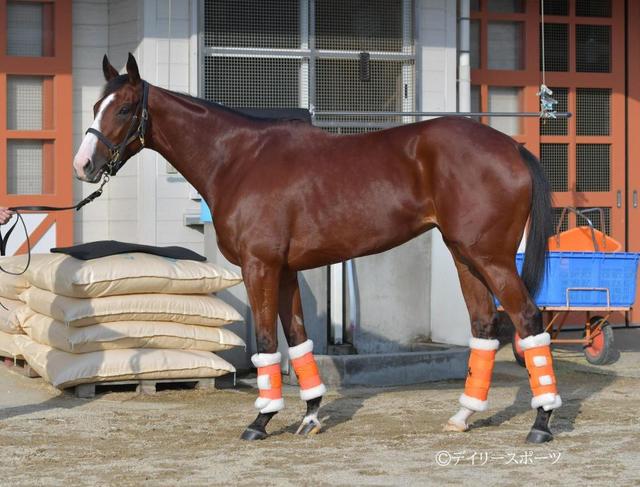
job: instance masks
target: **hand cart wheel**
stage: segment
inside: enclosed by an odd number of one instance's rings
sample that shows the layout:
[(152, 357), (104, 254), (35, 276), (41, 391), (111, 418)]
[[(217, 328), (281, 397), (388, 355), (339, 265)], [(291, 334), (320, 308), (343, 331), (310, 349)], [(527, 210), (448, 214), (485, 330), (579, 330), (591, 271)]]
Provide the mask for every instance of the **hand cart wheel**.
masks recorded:
[[(614, 340), (613, 331), (608, 321), (599, 316), (595, 316), (590, 319), (588, 324), (590, 335), (590, 344), (585, 344), (583, 348), (585, 357), (589, 363), (596, 365), (604, 365), (610, 363), (614, 357)], [(583, 338), (587, 337), (586, 329), (583, 334)]]
[(524, 353), (519, 344), (520, 338), (515, 330), (512, 337), (512, 348), (514, 356), (516, 361), (520, 366), (525, 367), (525, 362)]

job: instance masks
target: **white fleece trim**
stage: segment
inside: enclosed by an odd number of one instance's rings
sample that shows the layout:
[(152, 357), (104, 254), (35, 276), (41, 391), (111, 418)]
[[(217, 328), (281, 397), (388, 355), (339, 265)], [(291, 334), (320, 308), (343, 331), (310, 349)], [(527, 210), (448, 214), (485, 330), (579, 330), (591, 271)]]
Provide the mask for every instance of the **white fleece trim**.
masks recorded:
[(546, 356), (534, 356), (533, 358), (533, 362), (534, 366), (539, 367), (546, 366), (547, 364), (547, 360)]
[(264, 353), (260, 353), (252, 355), (251, 360), (254, 366), (258, 368), (259, 367), (263, 367), (271, 365), (278, 364), (281, 362), (281, 352), (277, 352), (272, 354)]
[(270, 375), (258, 375), (257, 378), (257, 384), (258, 388), (263, 390), (267, 390), (271, 389), (271, 380)]
[(327, 390), (324, 384), (321, 384), (312, 388), (306, 389), (300, 389), (300, 396), (302, 400), (306, 401), (320, 397), (325, 394)]
[(552, 393), (547, 393), (536, 396), (534, 396), (531, 401), (531, 408), (536, 409), (539, 407), (543, 407), (544, 410), (547, 411), (561, 407), (562, 403), (560, 396), (556, 394)]
[(545, 386), (553, 384), (553, 380), (551, 376), (549, 375), (544, 375), (539, 377), (539, 384)]
[(560, 396), (556, 395), (553, 403), (548, 405), (544, 405), (543, 408), (545, 411), (549, 411), (555, 409), (556, 409), (562, 406), (562, 401)]
[(284, 402), (283, 398), (275, 399), (264, 398), (258, 397), (253, 405), (259, 410), (260, 413), (267, 413), (281, 411), (284, 407)]
[(537, 335), (533, 335), (520, 340), (519, 344), (523, 351), (532, 348), (550, 345), (550, 336), (548, 332), (544, 332)]
[(299, 358), (308, 353), (313, 351), (313, 341), (309, 339), (304, 342), (288, 349), (289, 356), (291, 360)]
[(485, 350), (490, 351), (499, 349), (499, 341), (496, 339), (486, 339), (471, 337), (469, 343), (469, 347), (473, 349), (480, 350)]
[(457, 426), (462, 430), (465, 431), (469, 428), (468, 423), (468, 419), (476, 412), (472, 410), (463, 406), (462, 406), (458, 412), (448, 420), (448, 422)]
[(464, 407), (476, 412), (480, 412), (485, 411), (488, 407), (488, 401), (482, 401), (476, 398), (471, 397), (463, 393), (459, 399), (460, 404)]

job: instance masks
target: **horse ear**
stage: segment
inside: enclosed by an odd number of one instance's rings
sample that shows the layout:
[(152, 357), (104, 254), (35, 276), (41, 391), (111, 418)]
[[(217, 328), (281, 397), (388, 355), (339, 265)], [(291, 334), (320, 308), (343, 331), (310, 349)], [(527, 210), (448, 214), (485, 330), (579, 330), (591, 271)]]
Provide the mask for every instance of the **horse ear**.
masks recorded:
[(110, 63), (106, 54), (105, 54), (103, 58), (102, 66), (103, 72), (105, 79), (107, 82), (114, 78), (118, 76), (118, 72)]
[(130, 52), (128, 55), (128, 59), (126, 67), (129, 77), (129, 81), (133, 84), (137, 84), (140, 80), (140, 76), (138, 66), (134, 56)]

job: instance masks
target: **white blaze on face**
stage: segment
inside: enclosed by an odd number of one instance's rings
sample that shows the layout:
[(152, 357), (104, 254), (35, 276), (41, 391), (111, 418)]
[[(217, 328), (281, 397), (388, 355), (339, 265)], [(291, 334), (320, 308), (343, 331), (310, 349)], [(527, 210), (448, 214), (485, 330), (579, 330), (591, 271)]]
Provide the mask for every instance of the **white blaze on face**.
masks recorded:
[[(94, 134), (88, 132), (85, 136), (74, 158), (73, 164), (78, 177), (83, 178), (86, 176), (84, 170), (87, 163), (94, 158), (97, 147), (98, 139)], [(98, 112), (91, 126), (95, 130), (102, 132), (100, 124), (103, 115), (107, 107), (115, 99), (115, 92), (106, 98), (101, 104), (98, 110)]]

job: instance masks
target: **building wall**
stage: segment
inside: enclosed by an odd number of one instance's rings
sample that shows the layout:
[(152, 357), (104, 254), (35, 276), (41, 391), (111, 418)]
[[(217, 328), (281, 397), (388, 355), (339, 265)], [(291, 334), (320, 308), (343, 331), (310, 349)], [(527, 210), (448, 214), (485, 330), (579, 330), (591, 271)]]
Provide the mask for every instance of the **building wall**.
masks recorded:
[[(457, 106), (457, 0), (419, 0), (416, 5), (417, 67), (417, 85), (418, 109), (422, 111), (447, 111), (456, 112)], [(467, 345), (470, 335), (470, 323), (452, 256), (444, 243), (438, 229), (433, 229), (428, 235), (431, 241), (430, 266), (430, 296), (429, 303), (431, 340), (438, 342)]]
[[(101, 66), (103, 54), (108, 53), (111, 63), (123, 73), (128, 51), (136, 56), (142, 76), (152, 84), (197, 95), (197, 50), (194, 45), (197, 5), (195, 1), (141, 0), (75, 0), (73, 4), (74, 12), (74, 144), (76, 150), (93, 118), (92, 108), (104, 83)], [(186, 212), (197, 213), (198, 203), (190, 197), (195, 195), (191, 187), (179, 174), (173, 172), (161, 156), (151, 150), (143, 150), (140, 154), (129, 160), (107, 187), (103, 196), (76, 214), (74, 229), (74, 241), (79, 242), (107, 239), (131, 241), (155, 245), (180, 245), (202, 253), (204, 249), (202, 229), (186, 227), (182, 221)], [(76, 181), (74, 185), (75, 199), (80, 199), (94, 190), (94, 186)]]

